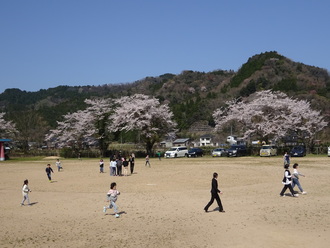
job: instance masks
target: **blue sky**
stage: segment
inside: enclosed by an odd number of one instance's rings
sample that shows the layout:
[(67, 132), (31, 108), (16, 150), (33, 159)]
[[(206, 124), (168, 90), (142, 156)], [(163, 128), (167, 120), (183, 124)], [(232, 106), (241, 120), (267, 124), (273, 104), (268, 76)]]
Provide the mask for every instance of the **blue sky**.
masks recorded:
[(329, 30), (330, 18), (330, 1), (322, 1), (280, 0), (276, 1), (216, 0), (93, 0), (0, 0), (0, 93), (9, 88), (17, 88), (28, 91), (37, 91), (63, 85), (75, 86), (82, 85), (97, 85), (133, 82), (149, 76), (157, 76), (167, 73), (179, 74), (184, 70), (202, 71), (207, 72), (219, 69), (236, 71), (253, 55), (268, 51), (276, 51), (294, 61), (323, 68), (330, 70), (330, 34)]

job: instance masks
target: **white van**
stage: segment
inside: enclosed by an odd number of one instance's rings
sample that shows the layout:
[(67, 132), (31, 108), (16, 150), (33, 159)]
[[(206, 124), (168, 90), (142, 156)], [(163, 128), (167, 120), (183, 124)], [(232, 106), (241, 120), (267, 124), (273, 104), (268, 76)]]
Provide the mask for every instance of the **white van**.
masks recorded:
[(227, 138), (227, 142), (231, 145), (233, 145), (237, 144), (237, 137), (235, 136), (228, 136)]
[(328, 157), (330, 157), (330, 145), (328, 148)]
[(188, 152), (188, 151), (187, 147), (183, 146), (178, 146), (180, 147), (173, 147), (169, 149), (171, 150), (166, 151), (164, 157), (167, 158), (172, 158), (183, 157), (187, 156)]
[(277, 156), (277, 147), (273, 145), (263, 145), (261, 149), (260, 150), (260, 155), (261, 157), (264, 156), (268, 157), (273, 156)]

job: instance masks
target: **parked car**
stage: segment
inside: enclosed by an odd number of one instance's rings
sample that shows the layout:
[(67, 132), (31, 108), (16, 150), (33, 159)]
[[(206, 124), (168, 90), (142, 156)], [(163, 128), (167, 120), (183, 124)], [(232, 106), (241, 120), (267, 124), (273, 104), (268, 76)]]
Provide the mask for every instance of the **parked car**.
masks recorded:
[(261, 149), (260, 150), (260, 155), (261, 157), (265, 156), (268, 157), (273, 156), (277, 156), (277, 147), (273, 145), (263, 145)]
[(291, 156), (294, 157), (301, 157), (306, 156), (306, 148), (303, 146), (296, 146), (294, 147), (293, 147), (290, 153)]
[(202, 157), (204, 155), (204, 151), (200, 148), (194, 147), (196, 148), (192, 148), (188, 150), (187, 157), (198, 157), (198, 156)]
[(328, 148), (328, 157), (330, 157), (330, 145)]
[(228, 153), (226, 149), (222, 148), (217, 148), (213, 150), (211, 154), (213, 158), (214, 157), (218, 157), (227, 156)]
[(187, 156), (188, 151), (187, 147), (183, 146), (179, 146), (181, 147), (174, 147), (170, 148), (167, 152), (166, 150), (164, 157), (166, 158), (170, 158), (173, 157), (171, 158), (183, 157)]
[(228, 153), (227, 156), (230, 157), (246, 156), (247, 154), (247, 150), (246, 146), (242, 145), (233, 145), (228, 149)]

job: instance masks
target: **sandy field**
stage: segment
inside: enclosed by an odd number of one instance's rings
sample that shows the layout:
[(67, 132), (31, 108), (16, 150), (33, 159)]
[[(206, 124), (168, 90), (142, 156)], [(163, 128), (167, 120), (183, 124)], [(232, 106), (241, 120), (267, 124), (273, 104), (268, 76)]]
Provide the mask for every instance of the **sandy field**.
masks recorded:
[[(295, 198), (288, 196), (280, 198), (279, 193), (282, 189), (283, 167), (282, 157), (268, 158), (252, 157), (230, 158), (214, 158), (206, 156), (203, 158), (151, 159), (151, 168), (145, 167), (143, 159), (136, 159), (135, 174), (125, 177), (109, 177), (109, 159), (105, 159), (105, 173), (99, 173), (98, 159), (87, 159), (77, 160), (61, 159), (64, 170), (58, 173), (54, 158), (46, 158), (42, 160), (25, 162), (6, 161), (0, 162), (0, 191), (1, 195), (0, 208), (1, 229), (0, 234), (0, 247), (129, 247), (167, 248), (172, 247), (231, 247), (238, 248), (247, 247), (288, 248), (292, 247), (307, 248), (330, 248), (330, 158), (309, 156), (302, 158), (292, 158), (292, 162), (300, 163), (300, 171), (307, 176), (299, 179), (307, 194)], [(226, 213), (219, 213), (215, 202), (210, 208), (207, 214), (202, 210), (210, 199), (211, 178), (214, 171), (219, 173), (219, 187), (223, 192), (221, 198)], [(114, 181), (118, 184), (117, 188), (121, 193), (117, 202), (121, 213), (120, 218), (115, 218), (111, 209), (106, 214), (102, 212), (109, 186)], [(25, 178), (29, 179), (31, 206), (19, 206), (22, 199), (21, 187)], [(46, 163), (51, 163), (54, 171), (52, 184), (48, 181), (45, 171)]]

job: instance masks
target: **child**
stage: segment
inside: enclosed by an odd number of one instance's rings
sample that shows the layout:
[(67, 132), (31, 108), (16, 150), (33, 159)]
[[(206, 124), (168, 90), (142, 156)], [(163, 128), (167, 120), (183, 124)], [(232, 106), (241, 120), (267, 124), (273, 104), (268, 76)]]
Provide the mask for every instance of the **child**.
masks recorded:
[(63, 169), (61, 165), (61, 163), (59, 159), (57, 159), (56, 163), (57, 169), (58, 167), (58, 171), (59, 173), (61, 169)]
[(27, 199), (28, 205), (31, 205), (29, 200), (29, 196), (28, 195), (30, 191), (31, 193), (31, 191), (28, 186), (28, 181), (27, 179), (25, 180), (24, 181), (22, 189), (23, 199), (21, 203), (21, 206), (24, 206), (25, 199), (26, 201)]
[(294, 170), (293, 171), (292, 184), (292, 188), (294, 188), (296, 184), (297, 185), (302, 194), (307, 194), (307, 192), (303, 191), (303, 190), (300, 184), (299, 180), (299, 176), (301, 176), (305, 177), (305, 175), (304, 175), (299, 172), (298, 171), (298, 166), (299, 166), (296, 162), (293, 166)]
[(284, 166), (286, 164), (290, 164), (290, 156), (287, 151), (286, 153), (285, 151), (284, 157), (283, 155), (284, 162)]
[(100, 173), (104, 173), (104, 163), (103, 159), (100, 159), (99, 165), (100, 169)]
[(120, 193), (116, 188), (116, 183), (114, 182), (110, 184), (110, 189), (107, 194), (107, 201), (109, 201), (109, 206), (104, 206), (103, 210), (104, 214), (109, 207), (110, 210), (113, 206), (114, 209), (116, 219), (117, 218), (121, 217), (120, 216), (118, 213), (118, 206), (116, 205), (117, 197)]
[(285, 195), (284, 196), (285, 191), (289, 188), (290, 191), (293, 197), (297, 197), (298, 195), (294, 193), (291, 183), (291, 177), (292, 177), (290, 172), (289, 169), (289, 164), (285, 164), (284, 167), (285, 171), (284, 172), (284, 177), (282, 181), (282, 182), (284, 185), (284, 186), (281, 192), (280, 191), (280, 196), (284, 197)]
[(52, 182), (51, 177), (51, 173), (54, 173), (52, 169), (50, 164), (47, 164), (47, 168), (45, 169), (47, 176), (49, 180), (49, 182)]
[(148, 163), (149, 167), (151, 167), (150, 164), (150, 160), (149, 162), (150, 159), (148, 154), (145, 159), (146, 160), (145, 165), (146, 167)]

